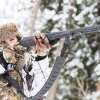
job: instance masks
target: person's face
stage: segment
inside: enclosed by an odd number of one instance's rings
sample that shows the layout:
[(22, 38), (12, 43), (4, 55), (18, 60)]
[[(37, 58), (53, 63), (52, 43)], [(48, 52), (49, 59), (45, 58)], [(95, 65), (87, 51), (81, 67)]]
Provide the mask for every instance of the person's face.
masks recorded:
[(17, 37), (15, 36), (11, 36), (11, 37), (5, 40), (5, 41), (12, 50), (16, 44), (17, 45), (19, 43)]

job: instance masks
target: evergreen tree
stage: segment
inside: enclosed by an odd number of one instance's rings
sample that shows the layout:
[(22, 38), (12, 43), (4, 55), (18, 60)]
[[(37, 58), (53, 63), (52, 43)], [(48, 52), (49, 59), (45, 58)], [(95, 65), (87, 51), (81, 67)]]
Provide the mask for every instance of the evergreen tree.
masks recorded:
[[(66, 48), (67, 46), (67, 58), (64, 69), (62, 69), (58, 88), (59, 92), (57, 94), (56, 99), (59, 100), (90, 100), (90, 99), (94, 100), (96, 97), (98, 93), (96, 90), (96, 82), (97, 84), (99, 80), (99, 76), (100, 68), (99, 69), (100, 61), (100, 52), (99, 45), (100, 43), (98, 34), (93, 34), (90, 36), (82, 36), (81, 38), (71, 41), (70, 40), (70, 44), (67, 43)], [(43, 3), (41, 22), (42, 23), (40, 29), (41, 30), (44, 32), (53, 31), (63, 31), (68, 29), (82, 27), (94, 25), (99, 23), (99, 5), (99, 1), (95, 0), (54, 0), (56, 1), (49, 0), (45, 0)]]

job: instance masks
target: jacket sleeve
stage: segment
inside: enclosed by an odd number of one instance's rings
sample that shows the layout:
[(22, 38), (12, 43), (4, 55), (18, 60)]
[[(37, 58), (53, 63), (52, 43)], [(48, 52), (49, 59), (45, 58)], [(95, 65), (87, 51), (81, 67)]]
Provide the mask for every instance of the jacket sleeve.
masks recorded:
[(5, 69), (1, 63), (0, 65), (0, 75), (5, 73), (6, 70)]

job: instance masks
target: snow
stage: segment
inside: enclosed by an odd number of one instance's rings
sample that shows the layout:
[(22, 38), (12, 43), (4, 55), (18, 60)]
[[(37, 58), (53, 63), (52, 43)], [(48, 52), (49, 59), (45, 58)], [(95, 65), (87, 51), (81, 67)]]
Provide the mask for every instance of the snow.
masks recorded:
[(75, 54), (76, 57), (80, 57), (82, 54), (82, 50), (78, 49), (80, 50), (77, 50), (77, 52)]
[(70, 72), (70, 76), (73, 78), (77, 77), (78, 73), (78, 69), (75, 69)]
[(85, 15), (89, 13), (89, 17), (93, 20), (94, 20), (94, 16), (93, 13), (94, 9), (97, 4), (95, 3), (89, 7), (84, 7), (83, 11), (80, 11), (82, 12), (78, 14), (74, 19), (77, 21), (83, 21)]
[(95, 68), (93, 74), (92, 73), (92, 78), (94, 78), (94, 81), (95, 79), (100, 80), (100, 77), (98, 77), (100, 74), (100, 64), (98, 64)]
[(63, 3), (65, 4), (69, 2), (69, 0), (64, 0)]
[(77, 2), (77, 4), (82, 4), (82, 1), (84, 0), (76, 0)]
[(94, 58), (97, 63), (99, 63), (100, 59), (100, 51), (98, 49), (97, 52), (95, 54), (95, 58)]
[(67, 63), (67, 67), (69, 68), (73, 68), (71, 67), (77, 66), (79, 68), (83, 68), (83, 66), (84, 66), (80, 60), (81, 59), (75, 58), (77, 59), (74, 59), (71, 61)]
[(88, 94), (84, 97), (83, 98), (82, 100), (99, 100), (100, 98), (100, 91), (98, 92), (93, 92), (92, 94)]
[(57, 3), (54, 3), (50, 4), (50, 6), (51, 7), (56, 10), (58, 6), (58, 4)]
[(45, 9), (43, 13), (44, 17), (46, 20), (50, 19), (55, 15), (55, 11), (53, 10), (51, 10)]

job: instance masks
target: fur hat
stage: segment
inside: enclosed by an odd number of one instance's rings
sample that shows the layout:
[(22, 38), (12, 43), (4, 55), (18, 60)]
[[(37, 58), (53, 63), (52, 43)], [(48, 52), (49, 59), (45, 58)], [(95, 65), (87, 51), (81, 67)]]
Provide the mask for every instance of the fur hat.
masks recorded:
[(8, 38), (12, 38), (10, 37), (15, 35), (18, 39), (19, 41), (21, 39), (21, 35), (19, 31), (18, 30), (17, 26), (13, 23), (9, 23), (5, 24), (1, 26), (0, 27), (0, 44), (4, 44), (2, 43)]

